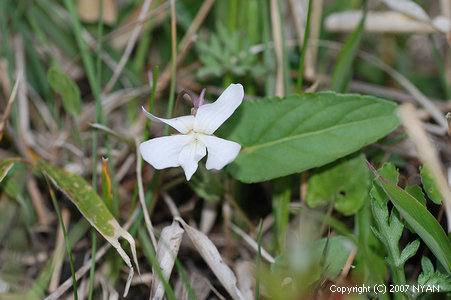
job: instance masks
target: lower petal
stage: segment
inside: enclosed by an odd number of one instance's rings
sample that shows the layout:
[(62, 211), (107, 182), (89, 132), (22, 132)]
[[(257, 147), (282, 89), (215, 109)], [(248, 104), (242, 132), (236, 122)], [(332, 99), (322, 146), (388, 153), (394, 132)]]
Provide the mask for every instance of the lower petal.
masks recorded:
[(213, 136), (206, 136), (202, 136), (202, 140), (207, 148), (208, 154), (206, 165), (206, 169), (215, 169), (220, 170), (226, 165), (232, 162), (237, 156), (241, 148), (241, 144)]
[(189, 181), (197, 169), (198, 163), (206, 154), (206, 149), (204, 144), (196, 138), (193, 138), (190, 143), (185, 146), (181, 151), (178, 160), (180, 166), (184, 169), (186, 178)]
[(161, 169), (180, 166), (179, 160), (179, 156), (183, 148), (188, 144), (191, 139), (188, 135), (175, 135), (173, 136), (168, 136), (157, 138), (155, 138), (140, 144), (140, 151), (142, 156), (144, 160), (150, 164), (156, 169)]

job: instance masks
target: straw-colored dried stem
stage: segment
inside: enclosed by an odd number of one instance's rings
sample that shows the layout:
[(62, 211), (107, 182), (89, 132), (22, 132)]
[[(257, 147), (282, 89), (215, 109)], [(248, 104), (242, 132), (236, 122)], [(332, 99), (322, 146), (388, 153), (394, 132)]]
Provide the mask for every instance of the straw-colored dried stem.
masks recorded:
[[(55, 244), (54, 261), (55, 263), (53, 271), (48, 290), (49, 292), (53, 292), (57, 290), (60, 280), (61, 273), (62, 269), (64, 254), (64, 236), (62, 226), (63, 225), (59, 224)], [(62, 219), (65, 227), (68, 228), (69, 224), (70, 216), (70, 211), (66, 208), (62, 208), (61, 213)]]
[[(250, 236), (238, 227), (232, 223), (230, 223), (229, 226), (232, 230), (242, 238), (256, 253), (258, 250), (258, 245), (256, 241)], [(263, 259), (270, 263), (274, 263), (275, 259), (262, 247), (261, 248), (261, 255)]]
[[(139, 22), (136, 26), (133, 31), (130, 39), (117, 67), (114, 71), (113, 75), (107, 84), (102, 94), (107, 94), (112, 88), (117, 81), (122, 71), (125, 66), (135, 45), (140, 33), (144, 23)], [(139, 16), (138, 21), (143, 21), (145, 18), (151, 4), (153, 0), (145, 0), (142, 6)]]
[(277, 0), (270, 0), (270, 12), (272, 28), (272, 32), (274, 41), (276, 57), (277, 64), (276, 81), (276, 85), (275, 94), (276, 96), (283, 97), (285, 93), (284, 89), (283, 70), (283, 49), (281, 32), (282, 28), (281, 27), (280, 12), (278, 7)]
[(17, 78), (10, 96), (4, 113), (0, 122), (0, 141), (2, 140), (3, 134), (6, 127), (6, 124), (9, 117), (11, 113), (12, 107), (17, 95), (19, 85), (22, 79), (23, 73), (19, 72), (17, 76)]
[(215, 1), (216, 0), (207, 0), (205, 1), (204, 1), (201, 7), (192, 22), (185, 35), (182, 39), (179, 45), (180, 52), (181, 51), (182, 51), (188, 46), (189, 42), (197, 31), (205, 19), (209, 12)]
[(310, 40), (314, 40), (319, 39), (320, 32), (322, 20), (323, 0), (316, 0), (312, 2), (312, 7), (310, 25), (309, 41), (306, 51), (305, 64), (305, 74), (306, 78), (313, 79), (316, 77), (316, 60), (318, 49), (318, 44), (311, 44)]
[(448, 232), (451, 232), (451, 191), (443, 171), (443, 167), (440, 161), (436, 147), (432, 143), (427, 135), (427, 134), (422, 123), (417, 116), (415, 108), (412, 104), (407, 103), (402, 105), (398, 111), (398, 115), (401, 120), (410, 139), (414, 144), (420, 159), (429, 169), (438, 187), (443, 198), (443, 204), (445, 208), (445, 212), (447, 217), (448, 227)]
[(45, 226), (49, 224), (50, 219), (50, 215), (48, 210), (44, 204), (44, 199), (42, 196), (37, 184), (36, 178), (34, 176), (30, 176), (27, 181), (27, 188), (31, 198), (33, 206), (37, 216), (38, 224)]
[(141, 204), (144, 216), (146, 227), (147, 230), (152, 242), (155, 250), (157, 246), (157, 241), (154, 234), (153, 227), (148, 211), (145, 201), (144, 188), (143, 189), (142, 174), (142, 160), (140, 155), (140, 151), (139, 142), (137, 138), (135, 138), (136, 148), (136, 155), (137, 159), (136, 170), (137, 175), (138, 193), (138, 197)]

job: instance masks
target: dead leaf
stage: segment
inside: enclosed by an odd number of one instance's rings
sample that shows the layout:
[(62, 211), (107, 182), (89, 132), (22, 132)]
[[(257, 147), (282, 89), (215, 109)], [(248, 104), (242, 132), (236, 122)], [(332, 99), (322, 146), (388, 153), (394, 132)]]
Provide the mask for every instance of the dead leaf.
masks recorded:
[(231, 269), (224, 263), (216, 247), (206, 235), (190, 226), (180, 217), (176, 217), (175, 220), (179, 222), (183, 227), (197, 250), (201, 256), (219, 280), (228, 293), (235, 299), (244, 300), (244, 298), (237, 286), (237, 280), (235, 275)]

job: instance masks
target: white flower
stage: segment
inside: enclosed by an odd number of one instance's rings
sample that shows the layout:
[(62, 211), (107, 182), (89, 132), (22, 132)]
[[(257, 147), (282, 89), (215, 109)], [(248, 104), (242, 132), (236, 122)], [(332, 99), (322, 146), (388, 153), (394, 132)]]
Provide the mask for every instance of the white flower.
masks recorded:
[(241, 84), (231, 84), (220, 96), (214, 103), (202, 105), (203, 101), (203, 94), (197, 102), (193, 101), (195, 105), (195, 115), (184, 116), (171, 119), (167, 119), (159, 118), (143, 110), (147, 117), (154, 121), (166, 123), (178, 131), (180, 134), (151, 139), (151, 140), (141, 143), (140, 150), (143, 159), (157, 169), (161, 169), (181, 166), (185, 172), (186, 179), (189, 180), (197, 169), (199, 161), (208, 153), (206, 164), (206, 169), (221, 169), (234, 160), (240, 151), (241, 147), (238, 143), (219, 138), (213, 135), (213, 134), (233, 113), (241, 103), (244, 96), (244, 91)]

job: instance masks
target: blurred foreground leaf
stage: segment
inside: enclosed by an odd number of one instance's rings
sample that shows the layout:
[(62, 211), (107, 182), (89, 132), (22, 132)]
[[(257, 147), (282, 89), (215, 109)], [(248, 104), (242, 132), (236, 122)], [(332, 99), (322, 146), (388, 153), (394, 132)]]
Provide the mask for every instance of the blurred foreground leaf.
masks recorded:
[(366, 164), (364, 154), (345, 159), (331, 165), (326, 166), (316, 170), (310, 179), (308, 185), (308, 191), (306, 200), (309, 206), (314, 207), (333, 203), (335, 209), (346, 215), (350, 215), (355, 213), (360, 209), (367, 197), (370, 180), (370, 174)]
[(299, 172), (315, 167), (321, 166), (358, 150), (365, 146), (375, 142), (389, 133), (397, 127), (399, 122), (395, 114), (396, 104), (376, 97), (351, 94), (338, 94), (331, 92), (322, 92), (288, 96), (283, 99), (277, 98), (268, 98), (252, 101), (245, 101), (216, 133), (219, 136), (240, 143), (243, 147), (236, 160), (226, 168), (237, 179), (247, 183), (264, 181)]
[(9, 171), (10, 171), (14, 164), (14, 159), (5, 159), (1, 161), (0, 162), (0, 183), (4, 179)]
[(126, 296), (134, 271), (130, 259), (121, 246), (118, 240), (121, 236), (129, 242), (135, 264), (139, 270), (136, 254), (135, 243), (133, 237), (124, 229), (120, 225), (110, 212), (102, 200), (86, 181), (79, 176), (63, 170), (46, 163), (40, 162), (39, 166), (57, 188), (67, 196), (77, 207), (88, 222), (99, 231), (106, 240), (114, 247), (130, 269), (128, 280), (124, 293)]
[(81, 109), (81, 100), (80, 91), (77, 85), (65, 74), (56, 67), (53, 67), (48, 71), (47, 76), (48, 80), (53, 90), (61, 95), (64, 108), (74, 117), (80, 113)]

